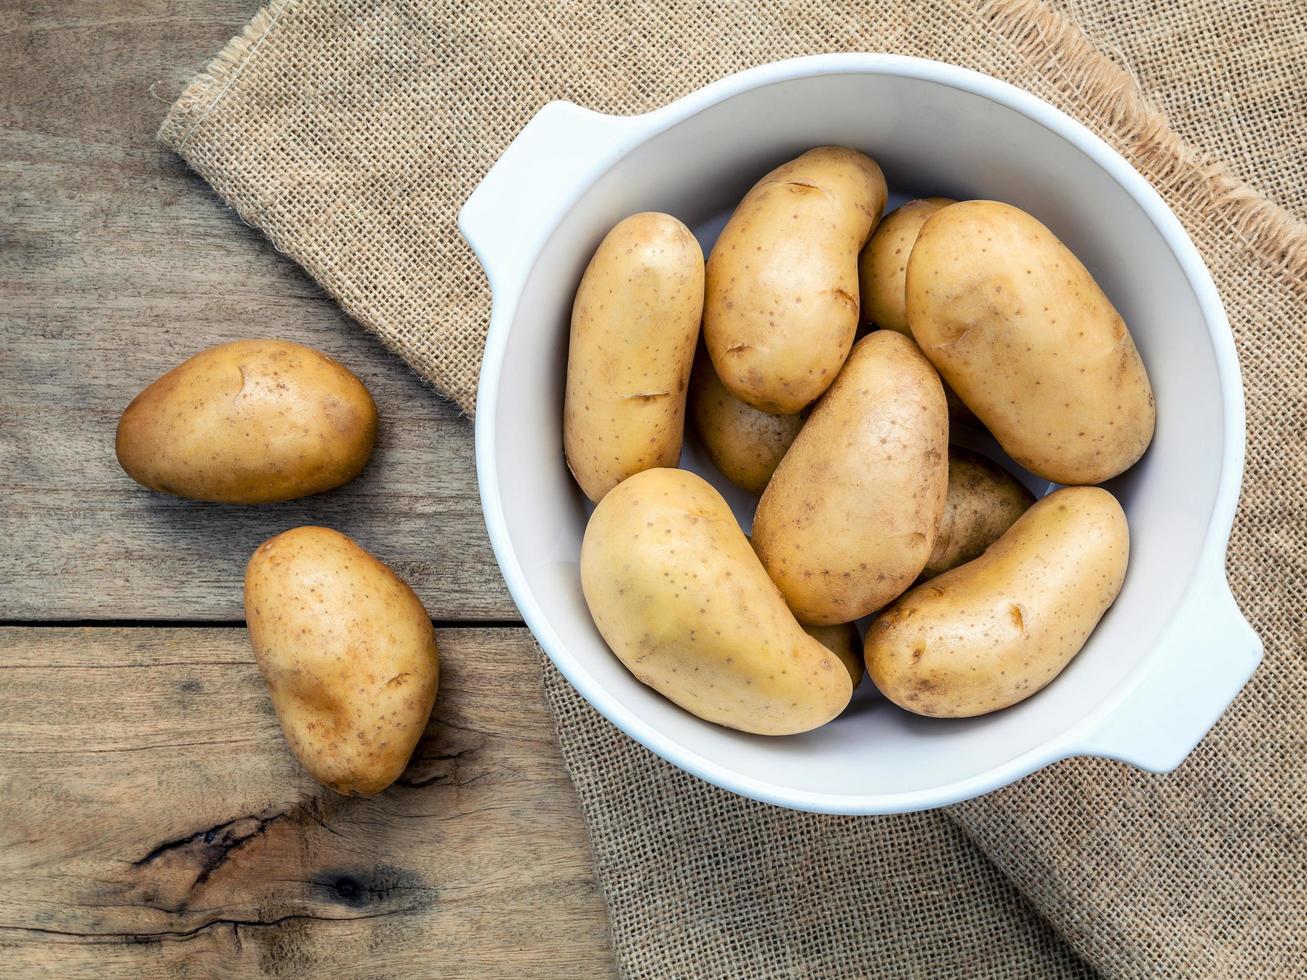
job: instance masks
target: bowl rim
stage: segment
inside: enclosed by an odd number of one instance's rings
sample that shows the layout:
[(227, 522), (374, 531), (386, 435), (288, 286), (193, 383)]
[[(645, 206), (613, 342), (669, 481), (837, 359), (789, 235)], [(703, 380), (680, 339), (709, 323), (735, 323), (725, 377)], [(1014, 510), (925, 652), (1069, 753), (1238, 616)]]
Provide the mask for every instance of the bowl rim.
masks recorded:
[[(598, 179), (631, 151), (700, 111), (748, 90), (803, 78), (839, 74), (889, 75), (937, 83), (993, 101), (1061, 136), (1103, 170), (1137, 203), (1173, 254), (1197, 300), (1212, 345), (1219, 380), (1223, 420), (1223, 452), (1217, 490), (1198, 559), (1175, 605), (1179, 610), (1189, 603), (1205, 574), (1224, 576), (1224, 557), (1236, 510), (1245, 457), (1245, 406), (1239, 366), (1231, 329), (1210, 273), (1184, 227), (1160, 194), (1123, 156), (1078, 121), (1037, 96), (992, 76), (943, 62), (909, 56), (877, 53), (843, 53), (806, 56), (761, 65), (720, 79), (648, 113), (634, 116), (598, 116), (628, 130), (619, 152), (605, 156), (577, 175), (571, 193), (560, 195), (527, 268), (532, 268), (564, 217)], [(800, 790), (744, 775), (681, 745), (636, 715), (578, 665), (538, 604), (517, 559), (504, 516), (495, 457), (496, 400), (510, 329), (526, 275), (512, 289), (498, 290), (492, 273), (493, 307), (478, 387), (475, 424), (475, 455), (482, 509), (492, 547), (509, 591), (532, 634), (570, 684), (613, 725), (667, 762), (721, 788), (762, 802), (809, 812), (854, 815), (903, 813), (944, 806), (990, 792), (1076, 753), (1148, 677), (1179, 623), (1173, 616), (1121, 685), (1090, 712), (1058, 736), (977, 775), (928, 788), (904, 792), (844, 794)]]

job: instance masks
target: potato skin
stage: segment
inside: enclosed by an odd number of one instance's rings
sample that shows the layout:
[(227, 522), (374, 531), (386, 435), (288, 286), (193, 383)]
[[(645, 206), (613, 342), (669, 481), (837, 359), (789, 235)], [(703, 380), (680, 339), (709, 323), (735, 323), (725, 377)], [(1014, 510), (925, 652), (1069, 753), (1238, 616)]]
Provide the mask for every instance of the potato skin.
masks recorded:
[(761, 493), (804, 423), (802, 415), (778, 416), (762, 412), (732, 396), (720, 382), (706, 353), (702, 353), (696, 360), (690, 383), (689, 414), (698, 435), (714, 465), (731, 482), (750, 492)]
[(279, 340), (239, 340), (203, 350), (146, 387), (125, 409), (117, 427), (116, 450), (120, 465), (131, 478), (150, 489), (210, 502), (248, 504), (280, 502), (324, 491), (348, 482), (362, 470), (375, 446), (378, 410), (363, 382), (335, 360), (306, 346)]
[(669, 215), (649, 212), (633, 215), (618, 223), (601, 242), (582, 278), (573, 306), (564, 409), (564, 447), (568, 466), (585, 494), (595, 502), (624, 479), (645, 469), (677, 465), (682, 445), (687, 388), (699, 331), (704, 295), (704, 259), (697, 241), (685, 225)]
[(944, 379), (1019, 465), (1044, 478), (1066, 484), (1093, 484), (1111, 478), (1136, 463), (1152, 439), (1156, 410), (1147, 374), (1126, 325), (1080, 261), (1037, 220), (1012, 206), (990, 201), (969, 201), (947, 207), (929, 218), (921, 230), (908, 262), (906, 298), (911, 332)]
[(1058, 490), (1037, 502), (979, 558), (914, 588), (873, 621), (863, 643), (868, 674), (891, 701), (912, 712), (937, 717), (971, 717), (1010, 706), (1034, 694), (1060, 673), (1081, 648), (1123, 585), (1129, 550), (1129, 532), (1124, 514), (1112, 494), (1098, 487), (1071, 487)]
[(315, 779), (342, 795), (370, 795), (382, 791), (402, 773), (427, 724), (438, 687), (439, 657), (432, 623), (420, 600), (401, 578), (346, 536), (325, 527), (295, 527), (263, 543), (249, 560), (245, 580), (245, 609), (252, 645), (282, 729), (295, 756)]
[(597, 628), (618, 658), (640, 681), (700, 718), (731, 728), (764, 735), (794, 734), (818, 727), (841, 713), (852, 695), (849, 674), (835, 655), (801, 629), (758, 561), (726, 502), (707, 482), (683, 469), (652, 469), (631, 477), (605, 496), (592, 514), (583, 539), (580, 564), (583, 592)]
[(877, 331), (857, 342), (839, 378), (814, 409), (762, 495), (753, 524), (753, 542), (763, 564), (801, 622), (820, 625), (851, 622), (885, 605), (907, 589), (921, 572), (933, 548), (945, 502), (948, 477), (947, 412), (941, 380), (910, 338), (891, 331)]
[(883, 218), (859, 256), (859, 280), (861, 312), (864, 321), (911, 336), (905, 305), (905, 284), (908, 259), (920, 229), (927, 219), (939, 210), (956, 202), (950, 198), (933, 197), (909, 201)]
[(929, 579), (978, 557), (1014, 523), (1035, 501), (1028, 489), (1002, 467), (980, 455), (958, 447), (950, 447), (948, 485), (945, 505), (934, 547), (922, 573), (923, 579)]
[(865, 672), (860, 638), (855, 623), (819, 626), (815, 625), (802, 625), (803, 631), (819, 642), (834, 654), (848, 671), (852, 685), (855, 690)]
[(831, 384), (848, 355), (859, 322), (857, 257), (880, 216), (888, 194), (882, 172), (870, 157), (848, 148), (827, 146), (814, 149), (766, 174), (747, 194), (729, 220), (708, 258), (703, 334), (716, 371), (728, 392), (765, 413), (793, 415), (815, 400)]

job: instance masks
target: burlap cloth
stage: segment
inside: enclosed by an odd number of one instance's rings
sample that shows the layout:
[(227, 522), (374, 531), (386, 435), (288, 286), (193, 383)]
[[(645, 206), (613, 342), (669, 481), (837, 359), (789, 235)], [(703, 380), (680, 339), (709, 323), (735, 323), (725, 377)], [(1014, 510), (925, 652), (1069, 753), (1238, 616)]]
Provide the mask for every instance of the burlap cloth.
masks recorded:
[(741, 67), (810, 52), (856, 50), (906, 52), (976, 68), (1024, 87), (1081, 119), (1125, 154), (1169, 200), (1212, 268), (1235, 329), (1249, 400), (1249, 462), (1228, 565), (1236, 595), (1266, 644), (1266, 662), (1224, 719), (1176, 774), (1152, 777), (1105, 760), (1072, 760), (948, 812), (882, 819), (837, 819), (795, 814), (738, 799), (673, 770), (603, 723), (549, 667), (544, 671), (561, 743), (590, 827), (620, 968), (629, 976), (971, 976), (1307, 977), (1307, 656), (1303, 622), (1307, 558), (1302, 510), (1307, 504), (1307, 228), (1294, 215), (1307, 213), (1307, 11), (1300, 1), (1178, 4), (1162, 0), (1060, 0), (702, 3), (450, 3), (277, 0), (185, 90), (160, 133), (241, 215), (305, 267), (351, 314), (460, 405), (471, 412), (490, 298), (480, 269), (454, 228), (457, 209), (509, 141), (544, 102), (562, 98), (611, 113), (643, 112)]

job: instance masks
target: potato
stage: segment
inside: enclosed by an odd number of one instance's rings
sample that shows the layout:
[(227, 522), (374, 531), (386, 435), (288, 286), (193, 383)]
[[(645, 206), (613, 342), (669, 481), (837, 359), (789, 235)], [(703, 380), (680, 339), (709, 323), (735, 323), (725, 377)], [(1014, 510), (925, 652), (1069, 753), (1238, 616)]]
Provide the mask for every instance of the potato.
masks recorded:
[(869, 157), (850, 149), (829, 146), (814, 149), (770, 172), (750, 190), (726, 224), (708, 259), (703, 335), (717, 373), (728, 392), (765, 413), (794, 415), (822, 394), (835, 378), (850, 351), (859, 321), (857, 257), (884, 209), (887, 191), (881, 170)]
[(1155, 419), (1153, 395), (1145, 369), (1125, 323), (1081, 263), (1037, 220), (1012, 206), (990, 201), (971, 201), (949, 206), (927, 219), (908, 260), (906, 304), (913, 335), (942, 376), (1017, 463), (1041, 477), (1064, 484), (1093, 484), (1113, 477), (1137, 462), (1151, 441)]
[(891, 331), (879, 331), (859, 340), (836, 382), (816, 406), (762, 494), (752, 528), (753, 547), (800, 622), (819, 625), (851, 622), (887, 604), (913, 583), (932, 552), (943, 510), (947, 485), (947, 415), (941, 381), (911, 339)]
[(850, 675), (833, 653), (802, 630), (758, 561), (726, 502), (711, 485), (690, 472), (673, 469), (653, 469), (634, 475), (605, 496), (593, 512), (584, 535), (580, 561), (583, 592), (597, 628), (616, 655), (638, 680), (702, 719), (742, 731), (768, 735), (792, 734), (813, 729), (839, 715), (851, 697)]
[(584, 493), (596, 503), (619, 482), (644, 469), (677, 465), (682, 445), (687, 388), (699, 331), (704, 293), (704, 259), (696, 239), (680, 221), (666, 214), (640, 213), (620, 221), (603, 240), (582, 276), (573, 307), (564, 410), (564, 445), (567, 464)]
[(119, 420), (116, 439), (117, 458), (125, 472), (143, 486), (183, 497), (223, 503), (255, 504), (284, 501), (328, 490), (348, 482), (362, 470), (373, 450), (377, 429), (377, 411), (370, 394), (356, 376), (330, 357), (304, 346), (280, 340), (241, 340), (205, 349), (158, 379), (134, 398)]
[(855, 623), (846, 623), (826, 626), (802, 625), (803, 631), (818, 641), (835, 655), (848, 671), (852, 685), (855, 690), (863, 675), (864, 665), (860, 638)]
[(956, 202), (948, 198), (935, 197), (909, 201), (886, 216), (880, 223), (859, 256), (859, 281), (861, 312), (864, 321), (911, 336), (905, 308), (905, 283), (908, 258), (921, 227), (930, 216), (945, 207)]
[(923, 578), (931, 578), (976, 558), (1008, 529), (1035, 501), (1031, 492), (1006, 470), (984, 457), (961, 448), (951, 446), (949, 453), (948, 486), (945, 505), (934, 547), (922, 573)]
[(696, 360), (690, 383), (689, 413), (704, 448), (715, 466), (731, 482), (754, 494), (761, 492), (803, 424), (802, 415), (778, 416), (762, 412), (732, 396), (720, 382), (706, 353), (701, 353)]
[[(937, 197), (909, 201), (885, 217), (878, 226), (859, 256), (859, 286), (862, 319), (879, 327), (912, 336), (907, 319), (905, 305), (905, 285), (907, 261), (920, 229), (926, 220), (937, 211), (956, 202), (948, 198)], [(945, 394), (950, 417), (960, 422), (974, 423), (975, 417), (951, 389), (945, 384)]]
[(1122, 587), (1128, 558), (1129, 534), (1125, 516), (1113, 495), (1098, 487), (1064, 487), (1037, 502), (979, 558), (912, 589), (871, 623), (863, 645), (868, 674), (891, 701), (912, 712), (939, 717), (971, 717), (1007, 707), (1032, 695), (1058, 675), (1081, 648)]
[(415, 593), (390, 569), (344, 535), (324, 527), (299, 527), (265, 541), (250, 558), (245, 577), (245, 609), (252, 645), (282, 729), (296, 757), (314, 778), (340, 794), (370, 795), (381, 791), (402, 773), (425, 728), (437, 693), (439, 666), (437, 644), (429, 616)]
[[(852, 684), (855, 690), (863, 676), (864, 668), (860, 637), (855, 623), (829, 625), (820, 625), (800, 624), (803, 630), (837, 656), (849, 673)], [(752, 539), (746, 535), (746, 539), (752, 547)]]
[[(849, 673), (852, 684), (856, 690), (863, 674), (864, 668), (860, 637), (855, 623), (829, 625), (820, 625), (800, 624), (803, 630), (837, 656)], [(752, 539), (746, 534), (752, 548)]]

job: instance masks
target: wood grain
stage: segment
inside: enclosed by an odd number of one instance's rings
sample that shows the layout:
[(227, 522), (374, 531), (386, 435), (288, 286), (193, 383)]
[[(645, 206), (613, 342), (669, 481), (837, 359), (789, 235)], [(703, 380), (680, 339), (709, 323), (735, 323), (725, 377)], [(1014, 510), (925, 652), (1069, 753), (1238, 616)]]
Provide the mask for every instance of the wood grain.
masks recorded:
[[(0, 367), (0, 523), (6, 539), (0, 566), (0, 620), (240, 620), (243, 564), (260, 541), (291, 526), (318, 522), (349, 534), (408, 579), (437, 620), (517, 620), (491, 553), (479, 510), (469, 422), (338, 309), (300, 270), (221, 204), (212, 191), (153, 140), (155, 131), (171, 99), (258, 8), (251, 0), (62, 0), (7, 4), (0, 38)], [(144, 491), (120, 472), (112, 448), (117, 416), (138, 390), (194, 352), (216, 343), (247, 336), (287, 338), (325, 350), (355, 371), (373, 391), (383, 419), (379, 447), (363, 476), (339, 490), (292, 503), (254, 508), (205, 505)]]
[(242, 628), (0, 629), (0, 936), (0, 974), (195, 976), (230, 974), (357, 976), (594, 976), (612, 973), (605, 914), (595, 887), (585, 828), (555, 744), (533, 644), (524, 628), (441, 630), (442, 681), (433, 720), (401, 782), (374, 798), (340, 798), (309, 780), (286, 749)]
[[(186, 82), (256, 12), (258, 0), (21, 0), (5, 4), (0, 37), (0, 484), (0, 618), (12, 621), (239, 621), (244, 561), (261, 540), (296, 524), (323, 523), (348, 533), (406, 577), (439, 621), (517, 620), (488, 546), (478, 505), (469, 422), (359, 328), (153, 138), (164, 111)], [(374, 799), (342, 799), (309, 780), (286, 749), (242, 628), (0, 628), (0, 976), (129, 977), (243, 975), (407, 976), (603, 976), (614, 970), (584, 824), (559, 756), (529, 634), (520, 628), (441, 629), (442, 685), (432, 723), (402, 781)], [(140, 489), (119, 471), (112, 450), (117, 415), (139, 389), (202, 347), (245, 336), (291, 338), (337, 356), (369, 384), (383, 416), (379, 446), (366, 472), (347, 487), (302, 501), (255, 509), (184, 502)]]

